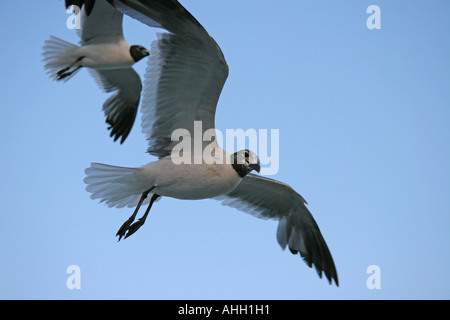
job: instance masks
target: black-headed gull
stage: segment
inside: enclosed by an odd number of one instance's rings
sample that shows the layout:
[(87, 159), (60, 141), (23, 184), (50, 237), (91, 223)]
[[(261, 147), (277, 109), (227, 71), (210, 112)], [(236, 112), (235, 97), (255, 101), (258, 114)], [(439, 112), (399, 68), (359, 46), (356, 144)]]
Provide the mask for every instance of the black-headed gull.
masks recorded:
[[(215, 127), (214, 122), (217, 103), (228, 74), (228, 66), (221, 50), (214, 40), (189, 12), (175, 0), (129, 0), (113, 2), (116, 8), (150, 26), (160, 26), (170, 33), (159, 34), (152, 45), (144, 86), (142, 108), (142, 130), (149, 142), (148, 152), (160, 159), (141, 167), (129, 168), (93, 163), (86, 170), (85, 182), (92, 199), (98, 199), (110, 207), (137, 207), (132, 215), (117, 232), (119, 239), (130, 236), (142, 226), (154, 202), (162, 197), (169, 197), (190, 200), (211, 198), (259, 217), (279, 220), (276, 238), (283, 249), (287, 247), (294, 254), (299, 253), (309, 267), (315, 267), (320, 277), (324, 273), (330, 284), (334, 281), (338, 285), (337, 273), (331, 254), (315, 220), (305, 205), (307, 201), (288, 185), (274, 180), (251, 174), (252, 170), (260, 171), (259, 158), (252, 152), (245, 149), (230, 155), (213, 140), (201, 143), (201, 151), (208, 149), (207, 153), (187, 151), (173, 152), (179, 142), (172, 139), (172, 133), (179, 128), (187, 129), (186, 140), (197, 134), (203, 135)], [(142, 218), (133, 224), (140, 207), (145, 204), (149, 204)], [(196, 124), (201, 121), (201, 130)]]
[[(115, 142), (120, 138), (120, 144), (125, 141), (134, 123), (141, 96), (142, 84), (139, 76), (132, 67), (137, 62), (149, 55), (149, 51), (141, 45), (131, 45), (124, 39), (122, 27), (123, 13), (115, 9), (109, 1), (89, 1), (81, 8), (81, 29), (79, 33), (81, 40), (81, 46), (75, 45), (53, 36), (46, 40), (43, 49), (45, 68), (52, 79), (66, 81), (75, 75), (82, 67), (86, 67), (99, 85), (105, 92), (116, 92), (102, 105), (110, 131)], [(77, 4), (82, 5), (82, 1), (66, 1), (66, 5)]]

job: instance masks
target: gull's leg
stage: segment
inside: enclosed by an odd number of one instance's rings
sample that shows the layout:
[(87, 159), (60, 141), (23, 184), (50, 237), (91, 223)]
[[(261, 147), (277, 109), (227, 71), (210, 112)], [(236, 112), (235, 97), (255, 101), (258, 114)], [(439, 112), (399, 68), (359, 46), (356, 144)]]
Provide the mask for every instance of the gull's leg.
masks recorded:
[(151, 191), (156, 188), (156, 186), (152, 186), (151, 188), (147, 190), (142, 194), (138, 204), (135, 210), (132, 215), (121, 227), (118, 231), (116, 235), (116, 236), (120, 236), (119, 237), (118, 241), (122, 240), (121, 239), (125, 234), (125, 233), (129, 228), (131, 224), (134, 220), (143, 202)]
[(82, 67), (83, 66), (78, 66), (77, 68), (70, 72), (66, 72), (69, 70), (73, 67), (80, 61), (85, 57), (80, 57), (76, 60), (70, 65), (69, 66), (58, 71), (56, 75), (57, 75), (57, 80), (61, 80), (69, 76)]
[(82, 66), (78, 66), (78, 67), (71, 71), (72, 72), (67, 72), (60, 74), (59, 73), (58, 71), (57, 80), (61, 80), (71, 75), (75, 72), (81, 68), (82, 68)]
[(154, 194), (152, 197), (148, 207), (145, 212), (143, 216), (136, 222), (129, 227), (128, 230), (127, 234), (125, 235), (125, 239), (132, 235), (133, 234), (144, 224), (148, 214), (155, 200), (156, 201), (160, 196), (161, 195)]

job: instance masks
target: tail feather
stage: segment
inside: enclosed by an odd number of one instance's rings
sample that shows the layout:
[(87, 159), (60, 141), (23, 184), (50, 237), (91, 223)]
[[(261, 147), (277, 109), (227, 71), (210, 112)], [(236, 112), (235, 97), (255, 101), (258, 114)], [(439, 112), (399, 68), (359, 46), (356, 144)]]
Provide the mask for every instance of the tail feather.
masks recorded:
[[(86, 176), (84, 181), (87, 185), (86, 190), (91, 193), (91, 199), (98, 199), (109, 207), (116, 207), (121, 208), (126, 206), (131, 207), (136, 206), (142, 194), (146, 189), (140, 181), (139, 176), (139, 168), (130, 168), (114, 166), (97, 163), (92, 163), (90, 167), (85, 170)], [(149, 201), (148, 197), (144, 203), (144, 204)]]
[(45, 62), (44, 68), (52, 79), (56, 80), (60, 80), (67, 81), (76, 74), (78, 70), (77, 70), (68, 76), (62, 79), (58, 79), (58, 72), (63, 69), (68, 67), (76, 61), (80, 57), (77, 57), (76, 52), (79, 48), (78, 46), (56, 37), (50, 35), (50, 38), (44, 42), (42, 49), (43, 62)]

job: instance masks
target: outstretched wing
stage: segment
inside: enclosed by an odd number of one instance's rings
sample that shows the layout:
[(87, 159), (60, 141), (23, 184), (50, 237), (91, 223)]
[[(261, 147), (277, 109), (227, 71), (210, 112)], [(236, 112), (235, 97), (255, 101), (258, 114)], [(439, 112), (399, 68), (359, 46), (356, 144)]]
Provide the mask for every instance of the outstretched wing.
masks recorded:
[(121, 0), (114, 3), (117, 9), (146, 24), (153, 27), (160, 27), (166, 29), (169, 33), (158, 34), (158, 39), (153, 42), (144, 83), (143, 99), (141, 109), (143, 114), (141, 123), (142, 129), (149, 142), (148, 153), (160, 157), (169, 155), (174, 145), (178, 144), (171, 139), (172, 133), (177, 129), (186, 129), (193, 137), (194, 127), (194, 121), (201, 121), (202, 128), (201, 135), (207, 130), (216, 128), (214, 121), (217, 103), (228, 74), (228, 66), (221, 50), (214, 40), (189, 12), (177, 1), (169, 0), (154, 0), (150, 1), (134, 0)]
[(248, 174), (234, 190), (226, 195), (214, 198), (221, 201), (223, 205), (230, 206), (260, 218), (273, 219), (279, 220), (277, 232), (277, 241), (284, 250), (287, 246), (293, 254), (299, 253), (309, 267), (314, 266), (321, 278), (323, 272), (331, 285), (333, 279), (338, 286), (338, 279), (336, 270), (332, 256), (315, 220), (305, 205), (306, 201), (293, 189), (288, 185), (274, 180), (251, 174)]
[(120, 143), (124, 142), (131, 130), (134, 123), (141, 96), (142, 84), (139, 76), (133, 68), (120, 68), (116, 69), (110, 69), (100, 70), (88, 69), (100, 87), (106, 92), (111, 92), (116, 91), (116, 93), (106, 100), (103, 106), (103, 110), (107, 118), (106, 122), (110, 125), (111, 135), (116, 142), (121, 137)]

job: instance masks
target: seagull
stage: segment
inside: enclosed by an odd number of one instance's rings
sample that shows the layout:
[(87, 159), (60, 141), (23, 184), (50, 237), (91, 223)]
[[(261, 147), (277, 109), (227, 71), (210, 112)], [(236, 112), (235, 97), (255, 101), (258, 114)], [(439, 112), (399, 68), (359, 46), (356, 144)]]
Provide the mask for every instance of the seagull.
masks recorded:
[(81, 40), (81, 46), (75, 45), (53, 36), (46, 40), (43, 47), (43, 60), (45, 64), (45, 68), (52, 79), (65, 82), (75, 75), (82, 67), (86, 67), (97, 83), (105, 92), (116, 92), (102, 105), (111, 134), (115, 142), (119, 139), (121, 144), (125, 141), (133, 126), (141, 97), (142, 84), (140, 77), (132, 67), (137, 62), (149, 55), (149, 51), (141, 45), (131, 45), (124, 39), (122, 27), (123, 13), (114, 8), (110, 0), (106, 1), (88, 2), (83, 6), (81, 1), (66, 1), (66, 6), (78, 5), (82, 6), (81, 12), (81, 29), (79, 33)]
[[(215, 113), (219, 97), (228, 75), (229, 68), (221, 49), (198, 21), (176, 0), (126, 0), (113, 2), (116, 8), (149, 26), (163, 28), (168, 32), (159, 33), (151, 46), (151, 54), (147, 63), (143, 94), (141, 128), (148, 141), (148, 152), (159, 159), (143, 166), (132, 168), (93, 163), (85, 171), (86, 190), (96, 199), (108, 206), (120, 208), (127, 207), (136, 209), (119, 229), (116, 236), (126, 239), (143, 226), (154, 203), (164, 197), (186, 200), (212, 199), (260, 218), (279, 220), (276, 237), (282, 249), (288, 248), (292, 254), (299, 254), (310, 268), (314, 266), (320, 278), (324, 274), (330, 284), (339, 285), (334, 261), (316, 222), (307, 207), (305, 199), (287, 184), (252, 173), (260, 171), (260, 161), (255, 153), (246, 149), (230, 154), (219, 146), (213, 133), (210, 141), (202, 142), (200, 147), (203, 153), (194, 152), (189, 147), (176, 152), (180, 140), (172, 139), (172, 132), (183, 127), (186, 133), (182, 138), (192, 144), (191, 135), (215, 132)], [(141, 218), (135, 221), (140, 208), (148, 205)], [(196, 123), (202, 123), (200, 130)]]

